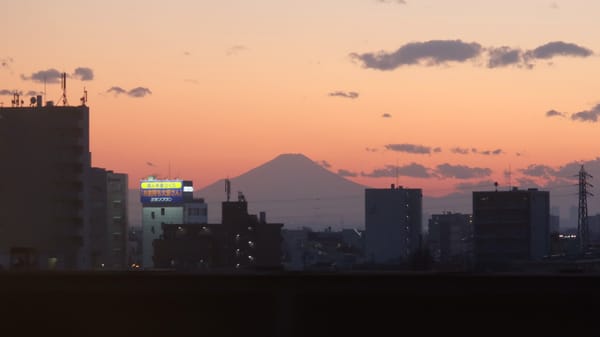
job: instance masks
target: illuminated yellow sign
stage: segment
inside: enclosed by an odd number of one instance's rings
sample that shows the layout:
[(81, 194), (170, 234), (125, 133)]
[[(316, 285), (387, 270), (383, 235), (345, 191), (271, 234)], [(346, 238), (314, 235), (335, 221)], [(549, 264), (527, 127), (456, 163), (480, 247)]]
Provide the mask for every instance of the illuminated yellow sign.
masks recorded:
[(183, 182), (181, 181), (143, 181), (145, 182), (141, 182), (141, 189), (143, 190), (150, 189), (154, 190), (167, 189), (182, 189), (183, 187)]

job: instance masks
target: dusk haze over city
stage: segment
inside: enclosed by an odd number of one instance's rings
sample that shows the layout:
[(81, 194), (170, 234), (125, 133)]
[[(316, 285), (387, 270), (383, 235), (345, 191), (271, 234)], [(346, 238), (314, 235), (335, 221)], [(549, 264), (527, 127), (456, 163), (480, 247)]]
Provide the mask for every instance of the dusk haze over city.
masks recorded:
[[(447, 1), (348, 0), (310, 1), (101, 1), (59, 1), (49, 3), (37, 1), (14, 1), (3, 4), (4, 47), (0, 53), (0, 102), (9, 107), (13, 90), (21, 91), (28, 103), (27, 92), (46, 92), (45, 100), (58, 101), (61, 96), (59, 73), (69, 74), (67, 93), (70, 104), (77, 104), (86, 87), (90, 107), (90, 146), (93, 164), (129, 173), (129, 185), (137, 189), (140, 179), (149, 175), (192, 178), (198, 187), (241, 174), (283, 153), (301, 153), (360, 184), (375, 187), (388, 186), (398, 174), (401, 185), (422, 187), (425, 195), (439, 196), (452, 193), (459, 186), (523, 185), (533, 181), (544, 187), (559, 174), (560, 168), (574, 162), (598, 161), (598, 147), (589, 140), (596, 136), (600, 99), (595, 81), (600, 64), (598, 39), (591, 32), (599, 31), (600, 2), (580, 0), (482, 1), (471, 0)], [(511, 183), (504, 172), (511, 170)]]

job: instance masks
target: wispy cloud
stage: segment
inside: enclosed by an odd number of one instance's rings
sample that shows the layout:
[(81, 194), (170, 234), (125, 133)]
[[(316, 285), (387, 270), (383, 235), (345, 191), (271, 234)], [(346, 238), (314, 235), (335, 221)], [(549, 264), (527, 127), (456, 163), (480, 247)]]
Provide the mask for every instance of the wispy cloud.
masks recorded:
[(315, 161), (316, 164), (325, 168), (331, 168), (331, 164), (325, 160), (321, 160), (323, 161)]
[(339, 169), (337, 173), (341, 176), (344, 177), (356, 177), (359, 175), (355, 172), (354, 172), (344, 169)]
[(227, 56), (231, 56), (236, 55), (240, 53), (248, 50), (249, 48), (243, 45), (234, 45), (226, 50), (226, 54)]
[(368, 147), (364, 149), (366, 150), (364, 151), (375, 153), (373, 152), (378, 152), (379, 150), (375, 148), (372, 148)]
[(565, 113), (554, 110), (549, 110), (551, 111), (547, 111), (546, 114), (547, 117), (566, 117), (567, 114)]
[(344, 98), (355, 99), (359, 97), (359, 93), (351, 91), (350, 92), (340, 91), (336, 91), (328, 93), (328, 96), (333, 97), (340, 97)]
[(11, 68), (12, 63), (14, 62), (13, 58), (9, 57), (5, 57), (7, 58), (0, 58), (0, 68), (4, 68), (10, 70)]
[(432, 177), (428, 170), (425, 166), (416, 163), (412, 163), (404, 166), (400, 166), (388, 165), (383, 168), (376, 169), (369, 173), (361, 172), (361, 176), (366, 177), (377, 178), (390, 177), (403, 176), (419, 178), (428, 178)]
[(121, 87), (117, 86), (113, 86), (106, 91), (106, 93), (111, 93), (115, 95), (115, 96), (124, 95), (122, 94), (135, 98), (141, 98), (146, 96), (152, 94), (151, 90), (145, 87), (137, 87), (130, 90), (127, 90)]
[(0, 95), (7, 96), (11, 95), (10, 96), (14, 94), (15, 90), (1, 89), (0, 91)]
[(526, 167), (528, 168), (521, 169), (518, 171), (527, 176), (536, 177), (540, 177), (549, 178), (556, 175), (557, 174), (557, 170), (547, 165), (543, 165), (533, 164)]
[[(414, 144), (409, 144), (403, 143), (405, 144), (388, 144), (384, 146), (388, 150), (398, 152), (402, 152), (416, 154), (432, 154), (432, 148), (427, 146)], [(441, 152), (441, 148), (435, 148), (439, 150), (434, 152)]]
[(470, 149), (466, 148), (455, 147), (450, 150), (452, 153), (466, 155), (470, 153)]
[(441, 177), (446, 178), (465, 179), (480, 178), (489, 176), (492, 172), (490, 168), (471, 167), (463, 165), (454, 165), (446, 163), (444, 164), (436, 165), (435, 173)]
[(385, 113), (381, 116), (384, 118), (391, 118), (392, 116), (392, 115), (388, 113)]

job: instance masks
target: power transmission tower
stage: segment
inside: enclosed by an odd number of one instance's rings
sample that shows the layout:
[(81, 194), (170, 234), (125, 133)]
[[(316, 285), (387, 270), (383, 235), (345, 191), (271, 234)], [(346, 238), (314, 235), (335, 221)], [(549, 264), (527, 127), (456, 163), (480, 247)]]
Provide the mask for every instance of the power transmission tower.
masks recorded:
[(587, 200), (587, 196), (593, 196), (593, 194), (588, 191), (588, 187), (594, 187), (588, 182), (588, 178), (594, 178), (586, 172), (583, 165), (582, 165), (578, 175), (579, 181), (578, 185), (579, 187), (579, 196), (578, 219), (578, 234), (580, 245), (580, 252), (585, 253), (589, 248), (589, 232), (588, 217)]

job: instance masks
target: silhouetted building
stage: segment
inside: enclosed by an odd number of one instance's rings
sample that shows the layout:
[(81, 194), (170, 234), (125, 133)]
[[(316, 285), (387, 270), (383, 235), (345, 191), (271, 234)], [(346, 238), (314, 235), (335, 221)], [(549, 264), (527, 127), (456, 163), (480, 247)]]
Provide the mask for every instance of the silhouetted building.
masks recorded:
[(472, 253), (472, 244), (473, 226), (472, 215), (468, 214), (454, 213), (449, 212), (441, 214), (434, 214), (429, 221), (428, 228), (428, 245), (433, 260), (439, 267), (446, 268), (451, 267), (460, 269), (464, 269), (468, 267)]
[(91, 229), (90, 235), (91, 257), (91, 268), (125, 269), (127, 265), (127, 250), (128, 232), (127, 209), (128, 175), (117, 173), (100, 168), (92, 168), (90, 176), (90, 213), (91, 217), (90, 221)]
[(154, 264), (156, 268), (173, 268), (177, 270), (191, 272), (195, 271), (240, 270), (266, 270), (281, 269), (281, 246), (282, 242), (281, 231), (283, 224), (275, 223), (267, 223), (265, 212), (259, 216), (248, 214), (246, 199), (241, 194), (238, 201), (228, 201), (222, 203), (222, 224), (162, 224), (164, 234), (158, 239), (154, 240)]
[(364, 263), (364, 231), (352, 229), (344, 229), (340, 231), (333, 231), (329, 229), (322, 231), (313, 231), (308, 228), (294, 230), (282, 230), (283, 242), (284, 269), (289, 270), (293, 270), (297, 271), (306, 270), (349, 270), (359, 263)]
[(407, 189), (393, 185), (388, 189), (365, 189), (365, 196), (366, 257), (371, 263), (380, 264), (399, 264), (407, 261), (408, 257), (420, 250), (420, 240), (422, 225), (422, 189)]
[(205, 224), (207, 221), (207, 205), (202, 198), (195, 199), (193, 196), (193, 185), (192, 181), (177, 180), (157, 180), (153, 178), (141, 181), (140, 188), (142, 206), (142, 221), (143, 241), (142, 256), (143, 254), (142, 266), (147, 269), (154, 267), (153, 258), (154, 253), (152, 244), (154, 240), (158, 239), (162, 234), (162, 225), (167, 224), (179, 224), (196, 223)]
[(595, 214), (597, 215), (588, 215), (588, 222), (590, 246), (594, 251), (598, 251), (600, 248), (600, 214)]
[(559, 215), (550, 215), (549, 220), (550, 218), (550, 233), (559, 233), (560, 231), (560, 219)]
[(549, 211), (550, 198), (548, 192), (535, 189), (521, 190), (515, 188), (510, 191), (473, 192), (474, 249), (476, 266), (480, 269), (487, 270), (510, 269), (511, 263), (518, 261), (539, 260), (550, 254)]
[(38, 96), (39, 106), (26, 107), (0, 108), (0, 175), (2, 179), (0, 183), (0, 264), (9, 267), (26, 255), (31, 267), (43, 269), (84, 269), (89, 267), (89, 236), (87, 176), (90, 168), (89, 135), (89, 108), (85, 106), (42, 106), (41, 96)]

